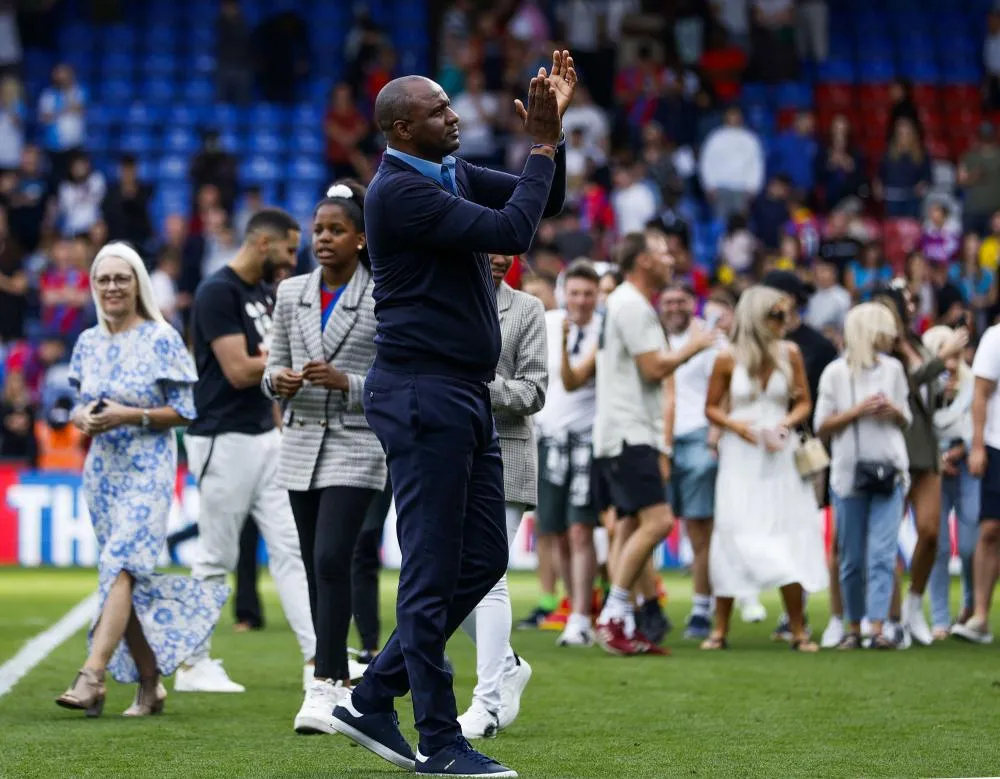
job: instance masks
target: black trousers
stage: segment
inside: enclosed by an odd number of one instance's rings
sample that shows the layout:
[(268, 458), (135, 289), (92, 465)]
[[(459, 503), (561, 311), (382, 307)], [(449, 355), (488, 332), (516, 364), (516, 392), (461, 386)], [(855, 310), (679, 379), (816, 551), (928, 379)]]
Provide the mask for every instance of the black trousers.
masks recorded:
[(354, 550), (369, 506), (377, 493), (375, 489), (333, 486), (310, 491), (289, 491), (290, 501), (299, 536), (302, 557), (307, 576), (311, 608), (316, 636), (315, 677), (348, 680), (347, 639), (351, 617), (351, 567)]
[(379, 588), (380, 552), (384, 524), (392, 499), (392, 485), (388, 480), (385, 489), (374, 497), (370, 504), (354, 551), (352, 567), (352, 601), (355, 624), (361, 639), (363, 650), (374, 652), (380, 648)]
[(240, 537), (240, 553), (235, 573), (236, 583), (234, 604), (235, 618), (237, 623), (247, 623), (251, 628), (259, 629), (264, 626), (264, 617), (257, 584), (258, 574), (258, 553), (260, 538), (259, 531), (252, 518), (248, 517)]

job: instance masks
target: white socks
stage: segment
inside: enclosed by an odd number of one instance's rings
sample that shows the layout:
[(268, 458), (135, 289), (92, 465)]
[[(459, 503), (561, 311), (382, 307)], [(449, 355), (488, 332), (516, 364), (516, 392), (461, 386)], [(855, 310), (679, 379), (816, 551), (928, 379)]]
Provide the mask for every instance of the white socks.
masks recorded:
[(707, 618), (711, 617), (712, 609), (712, 597), (708, 595), (703, 595), (695, 593), (692, 597), (692, 615)]

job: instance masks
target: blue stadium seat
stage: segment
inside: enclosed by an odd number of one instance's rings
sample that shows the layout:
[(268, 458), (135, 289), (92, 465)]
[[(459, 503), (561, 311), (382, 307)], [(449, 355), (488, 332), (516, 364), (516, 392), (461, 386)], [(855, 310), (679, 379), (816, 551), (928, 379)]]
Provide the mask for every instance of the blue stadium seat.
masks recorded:
[(287, 179), (296, 180), (303, 182), (317, 182), (323, 180), (327, 175), (324, 166), (313, 157), (300, 156), (292, 159), (287, 166), (285, 173)]
[(277, 133), (262, 129), (255, 132), (250, 136), (249, 143), (249, 149), (251, 153), (263, 155), (275, 155), (283, 153), (286, 148), (286, 143), (283, 137)]
[(132, 99), (134, 92), (133, 84), (130, 80), (122, 78), (107, 79), (102, 85), (100, 92), (100, 98), (108, 103), (123, 105), (127, 103)]
[(219, 138), (221, 147), (226, 151), (233, 154), (240, 155), (245, 154), (247, 145), (242, 137), (231, 129), (221, 130)]
[(886, 83), (895, 78), (896, 70), (892, 62), (887, 59), (874, 59), (859, 62), (857, 78), (860, 83)]
[(769, 102), (769, 95), (767, 85), (754, 82), (748, 82), (743, 84), (740, 96), (740, 102), (745, 107), (755, 105), (766, 106)]
[[(134, 102), (127, 108), (125, 120), (129, 126), (162, 126), (167, 114), (160, 103)], [(88, 113), (88, 121), (90, 118), (90, 113)]]
[(292, 183), (287, 189), (284, 206), (287, 211), (301, 220), (304, 215), (310, 214), (318, 199), (319, 192), (318, 186), (312, 183), (305, 185), (298, 183)]
[(212, 103), (214, 99), (215, 93), (214, 85), (210, 80), (202, 78), (196, 78), (191, 80), (184, 86), (183, 93), (185, 99), (195, 104), (206, 106)]
[(749, 105), (744, 109), (747, 125), (760, 134), (769, 135), (774, 133), (776, 126), (775, 115), (767, 106), (761, 105)]
[(95, 27), (92, 33), (101, 50), (108, 51), (113, 49), (121, 51), (130, 51), (138, 47), (138, 37), (135, 27), (125, 24), (115, 24)]
[(106, 77), (117, 78), (127, 78), (131, 76), (135, 65), (135, 60), (131, 52), (125, 51), (116, 51), (112, 50), (104, 53), (100, 61), (100, 67)]
[(207, 111), (203, 107), (191, 105), (187, 103), (176, 103), (167, 109), (166, 121), (172, 125), (179, 126), (195, 127), (204, 124), (208, 121)]
[(139, 94), (145, 99), (155, 103), (164, 104), (169, 104), (174, 98), (177, 93), (177, 89), (174, 82), (170, 79), (161, 77), (154, 77), (145, 80), (139, 84)]
[(249, 184), (257, 183), (264, 184), (274, 184), (280, 177), (280, 172), (276, 162), (265, 156), (254, 156), (241, 163), (239, 170), (239, 178), (241, 182)]
[(216, 57), (210, 52), (206, 51), (204, 52), (194, 52), (186, 62), (185, 65), (190, 72), (200, 75), (207, 76), (213, 76), (216, 71)]
[(106, 127), (96, 125), (91, 122), (88, 122), (84, 144), (86, 149), (93, 154), (104, 154), (109, 150), (110, 142), (110, 135)]
[(939, 68), (933, 59), (911, 59), (900, 62), (899, 69), (899, 74), (904, 77), (912, 81), (925, 84), (934, 84), (940, 82), (941, 74)]
[(295, 155), (315, 155), (322, 154), (325, 148), (325, 140), (319, 125), (315, 125), (316, 129), (310, 129), (305, 126), (300, 126), (293, 134), (289, 144), (288, 151)]
[(190, 154), (196, 151), (200, 143), (196, 135), (187, 128), (174, 126), (166, 132), (164, 139), (164, 148), (168, 153), (175, 154)]
[(229, 129), (233, 129), (245, 126), (248, 122), (248, 114), (247, 110), (239, 106), (223, 103), (215, 103), (209, 110), (210, 121), (212, 125), (221, 131), (224, 128)]
[(318, 106), (310, 102), (304, 102), (296, 105), (292, 111), (291, 120), (293, 127), (319, 127), (323, 119), (323, 110)]
[(778, 85), (775, 91), (775, 101), (778, 109), (791, 108), (802, 110), (811, 108), (813, 104), (813, 90), (811, 84), (802, 82), (785, 82)]
[(187, 158), (181, 155), (170, 155), (162, 158), (159, 164), (157, 174), (161, 180), (174, 181), (183, 181), (187, 179), (189, 167), (189, 162)]
[(165, 54), (150, 54), (141, 60), (139, 69), (145, 76), (156, 76), (167, 77), (172, 76), (178, 69), (178, 64), (177, 59), (173, 56)]
[(145, 129), (135, 128), (127, 131), (120, 138), (119, 143), (119, 147), (122, 152), (138, 155), (147, 155), (156, 150), (157, 144), (152, 133)]
[(250, 109), (249, 120), (252, 126), (256, 128), (277, 128), (286, 123), (286, 111), (280, 106), (262, 102), (255, 105)]

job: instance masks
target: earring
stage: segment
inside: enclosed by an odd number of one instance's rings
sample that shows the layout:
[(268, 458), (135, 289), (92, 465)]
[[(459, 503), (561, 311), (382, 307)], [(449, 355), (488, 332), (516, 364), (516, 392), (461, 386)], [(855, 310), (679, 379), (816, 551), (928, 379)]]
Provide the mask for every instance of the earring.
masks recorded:
[(363, 244), (359, 244), (357, 248), (359, 252), (360, 251), (364, 248), (364, 246)]

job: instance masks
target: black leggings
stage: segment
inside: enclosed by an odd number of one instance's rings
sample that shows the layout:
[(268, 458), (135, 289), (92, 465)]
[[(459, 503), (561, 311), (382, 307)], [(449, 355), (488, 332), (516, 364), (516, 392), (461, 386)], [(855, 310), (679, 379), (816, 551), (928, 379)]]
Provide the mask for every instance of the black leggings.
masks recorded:
[(364, 650), (375, 653), (380, 647), (379, 590), (380, 553), (384, 522), (392, 499), (392, 489), (388, 479), (385, 489), (374, 497), (370, 504), (354, 551), (352, 569), (352, 590), (354, 619)]
[(315, 677), (338, 680), (349, 679), (347, 659), (347, 639), (351, 617), (351, 562), (357, 540), (369, 506), (378, 491), (367, 488), (333, 486), (310, 491), (289, 491), (290, 502), (298, 532), (302, 556), (308, 580), (310, 602), (316, 636)]

